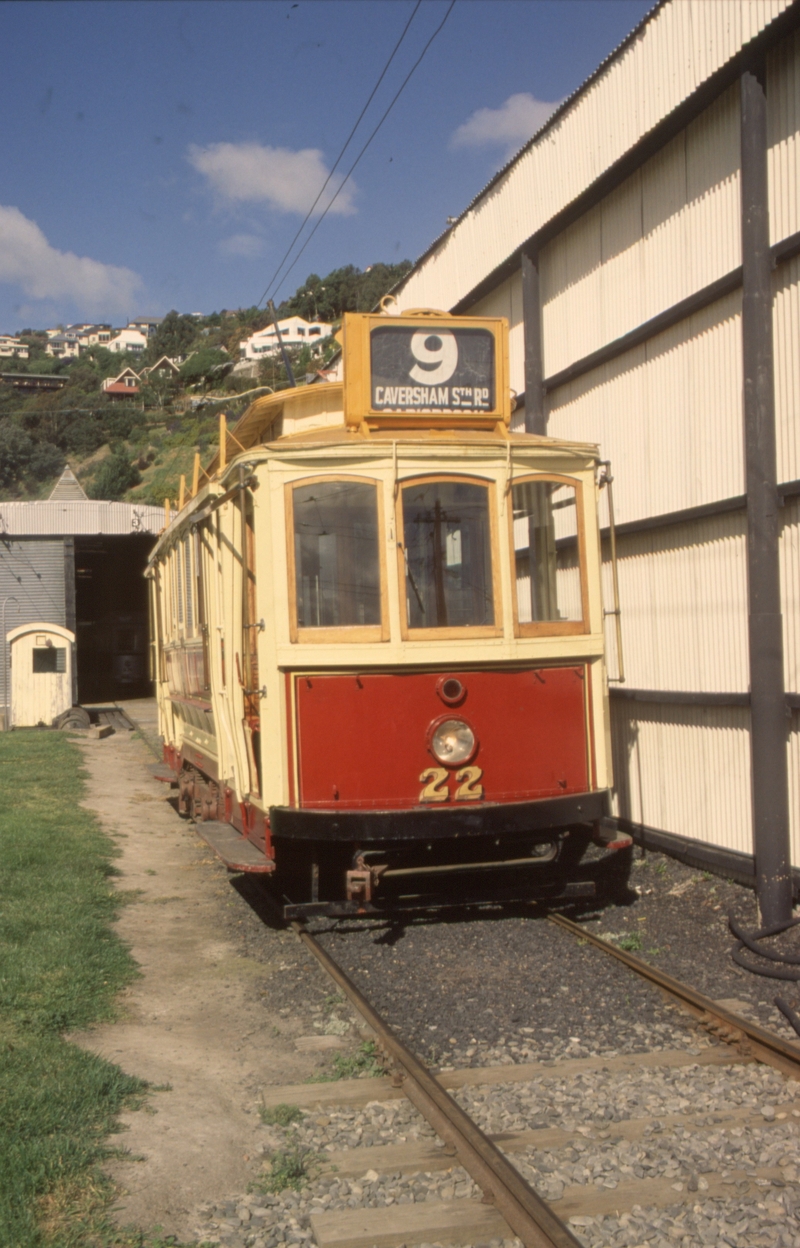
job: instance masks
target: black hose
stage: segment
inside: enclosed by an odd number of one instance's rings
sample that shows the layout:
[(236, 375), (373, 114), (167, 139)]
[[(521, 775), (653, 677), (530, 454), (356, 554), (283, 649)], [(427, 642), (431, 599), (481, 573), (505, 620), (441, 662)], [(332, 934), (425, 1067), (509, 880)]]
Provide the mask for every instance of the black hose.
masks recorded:
[(760, 940), (783, 932), (800, 923), (800, 918), (793, 919), (786, 923), (768, 928), (761, 929), (749, 936), (744, 929), (729, 915), (729, 924), (731, 930), (738, 940), (751, 951), (762, 957), (781, 963), (800, 966), (800, 956), (795, 956), (759, 946), (756, 942)]
[(786, 1018), (799, 1036), (800, 1034), (800, 1017), (781, 997), (774, 997), (774, 1004)]

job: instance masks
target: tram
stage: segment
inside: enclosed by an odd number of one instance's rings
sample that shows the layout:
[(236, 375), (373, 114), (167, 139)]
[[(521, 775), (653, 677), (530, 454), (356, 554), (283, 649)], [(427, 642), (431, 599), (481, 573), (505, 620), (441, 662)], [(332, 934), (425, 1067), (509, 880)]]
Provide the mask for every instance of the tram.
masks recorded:
[(501, 319), (385, 312), (346, 315), (340, 332), (342, 377), (266, 395), (254, 401), (231, 431), (222, 419), (219, 451), (161, 534), (150, 560), (153, 670), (165, 756), (160, 776), (177, 788), (179, 806), (230, 869), (272, 876), (287, 917), (358, 913), (485, 900), (588, 897), (624, 885), (631, 844), (610, 819), (611, 762), (597, 507), (603, 474), (597, 447), (511, 431), (507, 322)]

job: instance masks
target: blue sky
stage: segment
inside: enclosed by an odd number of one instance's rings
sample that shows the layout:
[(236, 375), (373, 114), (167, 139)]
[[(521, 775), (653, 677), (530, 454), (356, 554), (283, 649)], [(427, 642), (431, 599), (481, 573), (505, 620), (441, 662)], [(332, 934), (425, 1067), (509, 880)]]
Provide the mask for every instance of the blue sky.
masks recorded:
[[(149, 0), (17, 3), (0, 4), (0, 109), (4, 132), (0, 180), (0, 332), (96, 318), (122, 325), (129, 316), (170, 310), (207, 312), (258, 303), (414, 9), (414, 0)], [(415, 259), (549, 114), (547, 110), (575, 89), (652, 6), (649, 0), (457, 0), (449, 18), (299, 261), (274, 294), (279, 300), (313, 272), (323, 274), (336, 266)], [(424, 0), (340, 167), (346, 171), (447, 10), (449, 0)], [(338, 184), (338, 172), (320, 202), (321, 210)]]

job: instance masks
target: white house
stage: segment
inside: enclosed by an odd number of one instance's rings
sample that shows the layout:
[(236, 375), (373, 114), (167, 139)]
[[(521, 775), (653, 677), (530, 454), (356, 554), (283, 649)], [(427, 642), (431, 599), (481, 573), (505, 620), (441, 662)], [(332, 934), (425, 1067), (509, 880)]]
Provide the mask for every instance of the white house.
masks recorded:
[(122, 353), (142, 353), (147, 346), (147, 337), (138, 330), (126, 328), (118, 332), (107, 345), (109, 350)]
[(146, 336), (154, 335), (163, 321), (165, 317), (155, 316), (140, 316), (128, 321), (128, 330), (137, 330)]
[(65, 359), (78, 358), (81, 346), (79, 332), (68, 329), (51, 336), (48, 330), (48, 341), (45, 347), (45, 353), (50, 356)]
[[(332, 325), (320, 322), (307, 322), (303, 317), (295, 316), (277, 322), (284, 346), (295, 348), (306, 345), (314, 346), (331, 336), (333, 329)], [(254, 334), (248, 339), (240, 343), (240, 357), (245, 360), (257, 359), (264, 355), (272, 355), (280, 350), (275, 325), (272, 324)]]
[(22, 359), (29, 359), (29, 346), (15, 337), (4, 335), (0, 335), (0, 357), (10, 357), (15, 356)]

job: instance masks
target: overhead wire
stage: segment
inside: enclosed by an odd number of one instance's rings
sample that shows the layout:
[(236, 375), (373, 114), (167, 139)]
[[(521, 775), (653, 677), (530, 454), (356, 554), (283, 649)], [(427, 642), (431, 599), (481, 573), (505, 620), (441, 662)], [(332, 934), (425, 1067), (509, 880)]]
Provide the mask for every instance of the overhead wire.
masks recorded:
[(414, 7), (385, 65), (338, 155), (325, 181), (280, 262), (257, 306), (261, 304), (267, 296), (281, 271), (296, 242), (324, 193), (354, 136), (366, 112), (400, 48), (423, 0), (416, 0)]
[(451, 0), (442, 20), (431, 35), (379, 121), (348, 171), (336, 192), (318, 219), (293, 261), (279, 281), (284, 282), (297, 263), (319, 227), (341, 192), (360, 161), (386, 120), (403, 91), (434, 41), (445, 25), (457, 1)]

